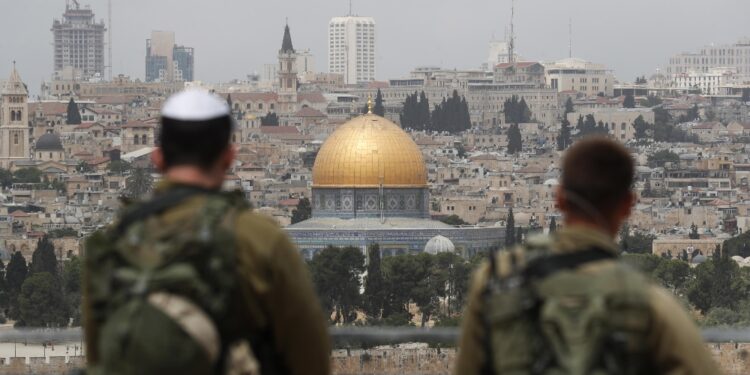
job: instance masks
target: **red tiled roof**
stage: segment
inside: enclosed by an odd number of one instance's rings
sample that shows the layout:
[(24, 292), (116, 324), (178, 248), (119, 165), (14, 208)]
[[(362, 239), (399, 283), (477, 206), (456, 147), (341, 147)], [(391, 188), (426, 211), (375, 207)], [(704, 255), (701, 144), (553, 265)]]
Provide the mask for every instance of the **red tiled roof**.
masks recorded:
[(321, 92), (311, 92), (309, 93), (299, 93), (298, 96), (298, 102), (307, 101), (311, 103), (326, 103), (327, 101)]
[(35, 103), (29, 103), (29, 111), (33, 113), (40, 111), (44, 115), (67, 115), (67, 103), (51, 102), (37, 102)]
[(31, 215), (21, 210), (17, 210), (10, 213), (10, 217), (11, 216), (15, 218), (24, 217), (30, 217)]
[(294, 206), (295, 207), (297, 206), (300, 200), (301, 199), (284, 199), (279, 202), (279, 203), (281, 206), (292, 207)]
[(257, 92), (253, 93), (225, 93), (219, 95), (226, 99), (229, 94), (233, 102), (255, 102), (259, 101), (268, 102), (278, 101), (278, 94), (271, 92)]
[(293, 126), (261, 126), (260, 129), (263, 134), (299, 134), (299, 130)]
[(309, 107), (303, 107), (303, 108), (296, 112), (294, 116), (299, 117), (326, 117), (326, 115), (319, 111), (313, 108)]

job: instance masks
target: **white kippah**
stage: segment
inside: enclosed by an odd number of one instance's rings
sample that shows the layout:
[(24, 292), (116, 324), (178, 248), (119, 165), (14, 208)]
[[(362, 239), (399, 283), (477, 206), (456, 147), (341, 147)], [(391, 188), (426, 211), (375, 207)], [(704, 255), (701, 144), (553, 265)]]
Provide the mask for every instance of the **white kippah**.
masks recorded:
[(165, 103), (161, 111), (161, 115), (171, 119), (185, 121), (201, 121), (210, 120), (230, 115), (230, 109), (226, 101), (218, 96), (202, 90), (185, 90), (171, 96)]

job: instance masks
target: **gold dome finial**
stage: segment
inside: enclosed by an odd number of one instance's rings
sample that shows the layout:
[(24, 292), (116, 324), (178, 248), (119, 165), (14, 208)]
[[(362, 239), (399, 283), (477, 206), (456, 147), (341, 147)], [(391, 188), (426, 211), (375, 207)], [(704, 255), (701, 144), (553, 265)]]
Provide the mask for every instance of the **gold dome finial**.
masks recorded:
[(372, 96), (370, 95), (368, 95), (368, 103), (367, 101), (368, 113), (366, 114), (370, 114), (374, 113), (372, 111), (373, 107)]

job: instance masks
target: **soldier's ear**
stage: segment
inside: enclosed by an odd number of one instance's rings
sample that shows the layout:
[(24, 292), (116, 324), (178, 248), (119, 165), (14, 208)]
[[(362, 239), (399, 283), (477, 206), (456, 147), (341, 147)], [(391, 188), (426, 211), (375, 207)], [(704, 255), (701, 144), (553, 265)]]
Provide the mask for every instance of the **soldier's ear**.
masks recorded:
[(162, 149), (158, 146), (151, 154), (151, 160), (153, 164), (158, 171), (163, 173), (165, 171), (166, 167), (164, 156)]

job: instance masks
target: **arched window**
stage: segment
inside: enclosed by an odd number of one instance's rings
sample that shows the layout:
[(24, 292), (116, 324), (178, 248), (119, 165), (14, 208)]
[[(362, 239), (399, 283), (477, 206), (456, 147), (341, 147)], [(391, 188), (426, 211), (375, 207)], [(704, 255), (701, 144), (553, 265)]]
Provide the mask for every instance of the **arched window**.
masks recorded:
[(19, 136), (16, 132), (14, 135), (14, 144), (17, 145), (19, 144)]
[(134, 138), (134, 144), (137, 145), (139, 144), (139, 141), (140, 139), (138, 135), (135, 135)]
[(141, 139), (141, 143), (142, 145), (146, 145), (148, 144), (148, 140), (147, 135), (143, 134), (145, 135), (142, 135)]

